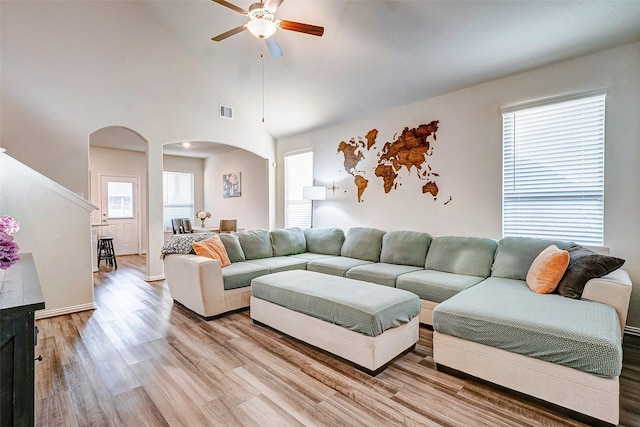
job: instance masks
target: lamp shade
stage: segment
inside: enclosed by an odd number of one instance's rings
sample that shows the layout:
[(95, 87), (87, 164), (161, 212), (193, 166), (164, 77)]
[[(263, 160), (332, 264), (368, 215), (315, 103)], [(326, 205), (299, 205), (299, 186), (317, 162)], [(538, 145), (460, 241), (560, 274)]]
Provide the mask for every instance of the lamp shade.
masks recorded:
[(303, 189), (303, 199), (308, 200), (326, 200), (326, 188), (321, 186), (304, 186)]
[(270, 37), (276, 32), (277, 28), (276, 24), (274, 22), (264, 19), (252, 19), (246, 24), (246, 28), (255, 36), (260, 39), (265, 39)]

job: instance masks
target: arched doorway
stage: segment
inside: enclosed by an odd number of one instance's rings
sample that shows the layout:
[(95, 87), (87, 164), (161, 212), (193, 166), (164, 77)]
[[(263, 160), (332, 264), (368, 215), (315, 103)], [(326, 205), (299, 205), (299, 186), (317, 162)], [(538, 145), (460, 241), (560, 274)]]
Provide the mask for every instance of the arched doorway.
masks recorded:
[[(97, 130), (89, 135), (89, 194), (91, 202), (98, 208), (92, 215), (92, 230), (94, 235), (108, 235), (113, 237), (116, 255), (139, 254), (147, 252), (148, 231), (147, 204), (147, 142), (139, 133), (122, 126), (108, 126)], [(94, 264), (94, 271), (98, 270)]]

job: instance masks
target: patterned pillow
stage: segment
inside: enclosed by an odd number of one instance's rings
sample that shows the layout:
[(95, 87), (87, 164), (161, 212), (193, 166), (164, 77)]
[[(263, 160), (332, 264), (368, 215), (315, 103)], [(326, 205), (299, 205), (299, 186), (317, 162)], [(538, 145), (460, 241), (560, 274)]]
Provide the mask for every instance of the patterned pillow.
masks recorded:
[(185, 234), (173, 235), (165, 242), (161, 251), (161, 259), (170, 254), (195, 254), (193, 247), (193, 243), (210, 238), (215, 234), (211, 233), (194, 233), (192, 234)]

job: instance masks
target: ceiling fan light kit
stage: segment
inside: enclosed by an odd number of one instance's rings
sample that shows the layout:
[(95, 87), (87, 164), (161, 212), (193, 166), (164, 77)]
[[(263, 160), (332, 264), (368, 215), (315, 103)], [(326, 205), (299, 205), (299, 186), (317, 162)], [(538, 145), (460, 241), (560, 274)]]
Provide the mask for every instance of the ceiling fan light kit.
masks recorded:
[(262, 19), (258, 19), (249, 21), (246, 25), (247, 29), (256, 37), (260, 39), (266, 39), (272, 36), (277, 30), (277, 26), (274, 22)]
[(272, 56), (277, 57), (281, 56), (282, 52), (275, 38), (271, 38), (275, 33), (279, 29), (299, 32), (316, 36), (322, 36), (324, 31), (323, 27), (290, 21), (280, 20), (275, 20), (274, 14), (284, 0), (266, 0), (266, 2), (261, 2), (252, 4), (247, 11), (225, 0), (211, 0), (217, 3), (235, 11), (250, 19), (247, 23), (212, 38), (213, 41), (221, 41), (246, 29), (257, 38), (265, 40)]

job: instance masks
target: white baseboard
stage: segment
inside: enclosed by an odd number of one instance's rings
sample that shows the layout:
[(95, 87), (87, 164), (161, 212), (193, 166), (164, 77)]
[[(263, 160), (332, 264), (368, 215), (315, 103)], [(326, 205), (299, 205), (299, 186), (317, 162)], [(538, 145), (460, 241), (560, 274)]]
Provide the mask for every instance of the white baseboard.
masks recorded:
[(93, 310), (97, 308), (94, 302), (56, 309), (46, 310), (42, 310), (36, 311), (35, 316), (36, 319), (39, 319), (51, 317), (68, 314), (89, 310)]
[(640, 336), (640, 328), (638, 327), (629, 326), (625, 326), (624, 333), (631, 335)]
[(165, 276), (163, 275), (157, 275), (155, 276), (147, 276), (144, 280), (147, 282), (151, 282), (156, 281), (165, 280)]

